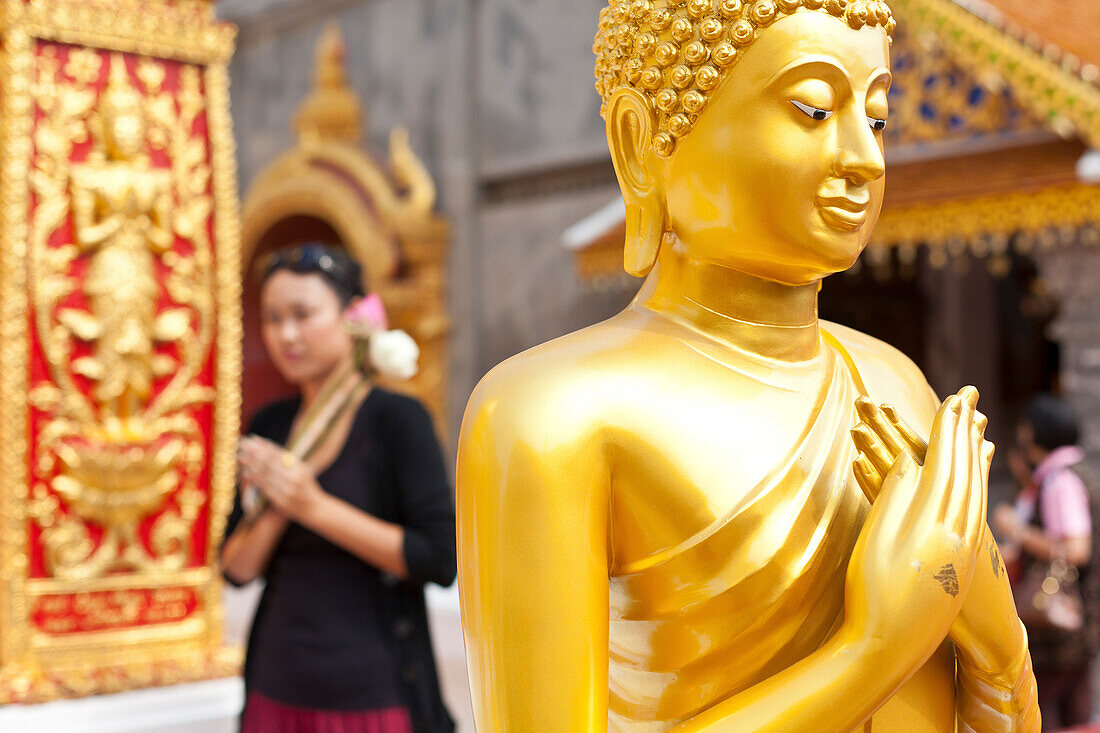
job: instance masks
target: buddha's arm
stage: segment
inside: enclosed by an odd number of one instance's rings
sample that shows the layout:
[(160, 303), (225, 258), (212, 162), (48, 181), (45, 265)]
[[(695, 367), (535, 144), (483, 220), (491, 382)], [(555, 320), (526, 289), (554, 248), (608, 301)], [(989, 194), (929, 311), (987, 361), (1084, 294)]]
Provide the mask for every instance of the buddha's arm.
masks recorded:
[[(981, 550), (965, 603), (950, 631), (950, 637), (956, 646), (957, 663), (958, 729), (961, 733), (1037, 733), (1041, 727), (1037, 696), (1037, 689), (1027, 645), (1027, 635), (1017, 613), (1008, 576), (991, 530), (986, 523), (982, 529)], [(933, 414), (940, 403), (936, 394), (929, 388), (927, 410)]]
[(1017, 620), (1017, 631), (1005, 638), (1006, 646), (1015, 649), (1015, 660), (993, 673), (968, 658), (962, 647), (958, 647), (957, 691), (958, 695), (958, 733), (1038, 733), (1042, 727), (1037, 698), (1037, 689), (1027, 646), (1027, 637), (1022, 624)]
[[(895, 692), (900, 683), (898, 667), (890, 668), (895, 650), (881, 648), (876, 652), (873, 644), (840, 634), (808, 658), (761, 684), (715, 707), (674, 729), (678, 733), (719, 733), (739, 731), (797, 732), (854, 730)], [(958, 720), (960, 733), (1008, 733), (1017, 731), (1038, 732), (1040, 725), (1033, 678), (1025, 640), (1015, 675), (985, 676), (960, 660), (958, 686)]]
[[(958, 662), (957, 685), (959, 730), (1001, 733), (1038, 731), (1040, 727), (1036, 686), (1028, 652), (1026, 633), (1017, 615), (1007, 573), (988, 525), (983, 524), (978, 561), (965, 602), (950, 631)], [(923, 440), (892, 407), (881, 409), (862, 399), (856, 406), (868, 430), (855, 430), (857, 447), (879, 465), (892, 462), (900, 450), (907, 450), (917, 461), (924, 461), (926, 446)], [(917, 424), (929, 423), (939, 404), (937, 396), (929, 389), (924, 411), (924, 420), (916, 413)], [(878, 494), (876, 478), (869, 482), (861, 478), (872, 499)], [(873, 467), (868, 470), (877, 477), (878, 471)]]
[(950, 637), (956, 645), (958, 665), (957, 681), (959, 732), (1010, 733), (1040, 731), (1040, 722), (1036, 685), (1027, 648), (1027, 635), (1017, 615), (1006, 572), (990, 530), (986, 525), (982, 542), (984, 561), (978, 563), (964, 607), (951, 630)]
[[(896, 691), (902, 670), (894, 665), (897, 649), (875, 648), (875, 644), (843, 632), (808, 658), (740, 695), (726, 701), (674, 729), (678, 733), (753, 731), (852, 731)], [(1015, 655), (1015, 660), (991, 673), (987, 663), (978, 664), (959, 647), (957, 688), (959, 733), (1039, 733), (1040, 720), (1035, 683), (1022, 624), (1015, 620), (1013, 633), (1004, 635), (1005, 648)]]
[(457, 477), (457, 522), (459, 578), (463, 621), (476, 724), (480, 733), (532, 733), (550, 731), (593, 733), (606, 730), (608, 687), (608, 472), (596, 446), (582, 437), (554, 446), (554, 436), (544, 432), (535, 408), (527, 412), (513, 401), (506, 405), (487, 400), (469, 407), (460, 440)]
[(881, 639), (868, 639), (850, 625), (811, 655), (769, 679), (721, 703), (673, 729), (677, 733), (742, 733), (750, 731), (764, 733), (845, 733), (856, 729), (893, 695), (917, 665), (902, 662), (900, 653)]

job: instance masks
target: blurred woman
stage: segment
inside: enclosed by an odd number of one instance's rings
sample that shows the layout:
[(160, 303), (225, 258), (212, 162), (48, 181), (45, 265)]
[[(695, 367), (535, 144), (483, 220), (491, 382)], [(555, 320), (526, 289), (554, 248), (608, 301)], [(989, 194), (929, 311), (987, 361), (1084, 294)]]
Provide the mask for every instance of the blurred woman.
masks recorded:
[[(1039, 395), (1030, 402), (1018, 426), (1015, 450), (1010, 456), (1013, 472), (1023, 487), (1014, 506), (1001, 505), (996, 511), (994, 523), (1004, 539), (1003, 549), (1017, 593), (1020, 614), (1028, 628), (1030, 648), (1036, 677), (1044, 731), (1088, 722), (1091, 713), (1089, 667), (1096, 648), (1098, 616), (1095, 598), (1098, 594), (1096, 573), (1091, 572), (1095, 503), (1082, 461), (1085, 453), (1077, 446), (1079, 432), (1075, 416), (1066, 404), (1048, 395)], [(1033, 609), (1033, 598), (1040, 590), (1035, 580), (1054, 575), (1061, 577), (1070, 613), (1048, 619), (1043, 608)]]
[(345, 326), (345, 313), (364, 297), (360, 267), (341, 249), (310, 243), (274, 255), (262, 273), (260, 301), (263, 343), (279, 372), (298, 387), (301, 395), (264, 406), (254, 417), (238, 452), (243, 487), (254, 486), (264, 510), (246, 514), (240, 494), (229, 519), (222, 555), (224, 575), (237, 585), (262, 577), (267, 581), (250, 634), (245, 668), (246, 700), (242, 726), (244, 733), (335, 731), (386, 733), (453, 731), (453, 724), (442, 702), (427, 624), (423, 588), (426, 581), (449, 586), (456, 574), (453, 499), (430, 417), (418, 401), (366, 383), (331, 422), (306, 461), (284, 448), (288, 440), (332, 393), (325, 387), (354, 360), (355, 343)]

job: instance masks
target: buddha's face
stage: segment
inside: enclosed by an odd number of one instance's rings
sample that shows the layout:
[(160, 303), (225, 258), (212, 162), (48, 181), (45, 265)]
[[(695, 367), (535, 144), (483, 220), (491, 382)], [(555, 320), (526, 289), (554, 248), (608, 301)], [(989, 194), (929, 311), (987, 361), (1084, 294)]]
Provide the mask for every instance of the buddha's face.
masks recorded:
[(670, 224), (689, 258), (726, 266), (779, 282), (802, 284), (851, 267), (865, 246), (880, 211), (885, 186), (881, 128), (885, 125), (889, 84), (887, 36), (880, 28), (851, 29), (844, 22), (824, 13), (804, 11), (781, 19), (762, 33), (731, 70), (690, 133), (678, 145), (664, 172), (663, 191)]

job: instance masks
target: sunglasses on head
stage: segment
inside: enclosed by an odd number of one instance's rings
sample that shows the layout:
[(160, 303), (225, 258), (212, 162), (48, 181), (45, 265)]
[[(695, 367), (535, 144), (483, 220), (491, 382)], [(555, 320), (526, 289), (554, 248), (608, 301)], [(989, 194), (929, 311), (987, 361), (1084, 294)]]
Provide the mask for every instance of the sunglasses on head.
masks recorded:
[(265, 282), (276, 270), (285, 269), (298, 274), (318, 273), (324, 276), (342, 292), (351, 288), (347, 296), (362, 295), (361, 273), (357, 265), (345, 256), (333, 255), (334, 248), (322, 244), (310, 243), (289, 248), (270, 253), (261, 262), (260, 281)]
[(317, 271), (334, 272), (337, 268), (337, 263), (325, 246), (314, 244), (301, 245), (270, 253), (265, 257), (261, 272), (264, 279), (277, 269), (289, 269), (296, 272), (313, 272)]

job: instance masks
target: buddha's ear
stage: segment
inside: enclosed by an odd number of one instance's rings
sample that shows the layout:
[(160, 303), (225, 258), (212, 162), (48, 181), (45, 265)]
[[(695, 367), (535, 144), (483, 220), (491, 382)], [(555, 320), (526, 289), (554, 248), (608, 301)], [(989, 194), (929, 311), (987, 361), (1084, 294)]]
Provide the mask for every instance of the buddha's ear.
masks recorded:
[(623, 88), (616, 92), (608, 104), (606, 119), (608, 144), (626, 207), (626, 230), (624, 254), (624, 266), (627, 272), (636, 276), (643, 276), (651, 270), (655, 262), (665, 229), (665, 212), (651, 152), (656, 120), (654, 112), (645, 97), (635, 89)]

